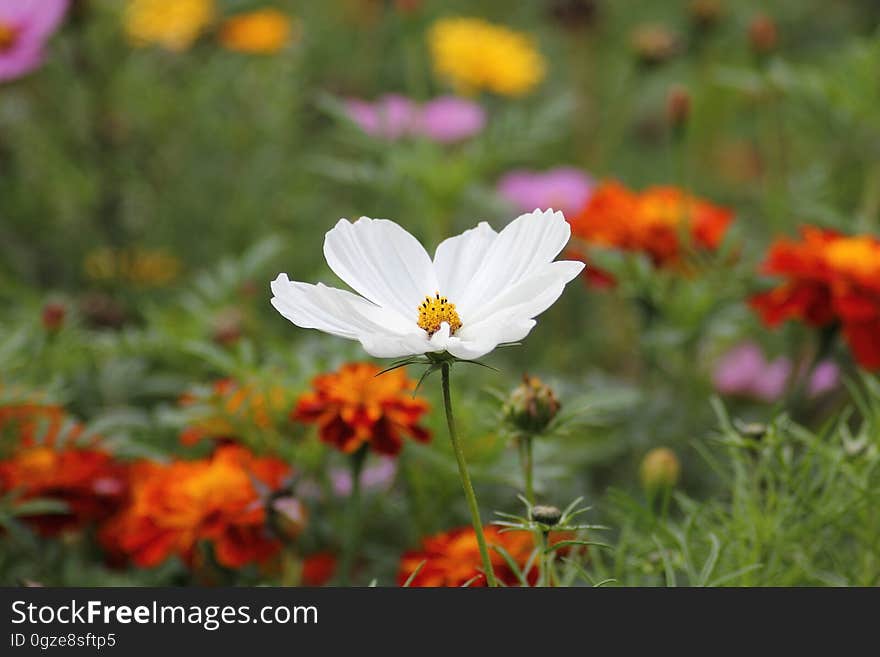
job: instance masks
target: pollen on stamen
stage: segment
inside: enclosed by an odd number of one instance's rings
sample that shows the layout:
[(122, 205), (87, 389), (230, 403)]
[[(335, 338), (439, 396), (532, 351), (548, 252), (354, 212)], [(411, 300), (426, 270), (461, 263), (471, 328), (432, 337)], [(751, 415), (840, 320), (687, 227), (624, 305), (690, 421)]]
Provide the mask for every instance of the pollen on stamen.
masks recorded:
[(447, 297), (443, 297), (437, 292), (434, 297), (426, 296), (424, 302), (418, 307), (419, 317), (417, 323), (419, 327), (423, 329), (431, 336), (439, 330), (443, 322), (448, 322), (450, 329), (450, 334), (454, 334), (462, 325), (454, 303), (450, 303)]

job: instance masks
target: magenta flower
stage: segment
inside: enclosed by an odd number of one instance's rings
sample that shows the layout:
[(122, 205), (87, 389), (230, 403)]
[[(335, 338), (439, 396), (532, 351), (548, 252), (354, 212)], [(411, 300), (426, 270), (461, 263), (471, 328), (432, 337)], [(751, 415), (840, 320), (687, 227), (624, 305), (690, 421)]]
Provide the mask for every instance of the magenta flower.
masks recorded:
[(9, 81), (23, 76), (41, 66), (44, 56), (44, 47), (48, 39), (56, 30), (61, 22), (68, 5), (68, 0), (0, 0), (0, 82)]
[[(362, 488), (368, 490), (375, 489), (386, 490), (392, 483), (396, 473), (396, 464), (395, 459), (382, 457), (377, 463), (367, 466), (361, 473), (360, 480)], [(351, 494), (352, 486), (352, 476), (349, 469), (333, 469), (330, 473), (333, 489), (336, 495), (345, 497)]]
[(448, 143), (460, 141), (479, 134), (484, 128), (486, 121), (486, 113), (482, 106), (475, 102), (453, 96), (441, 96), (423, 105), (421, 109), (421, 115), (419, 123), (421, 134), (431, 140), (440, 143)]
[[(713, 375), (714, 388), (721, 394), (747, 397), (766, 402), (773, 402), (782, 397), (793, 375), (792, 362), (784, 356), (768, 362), (759, 346), (751, 341), (740, 345), (727, 352), (716, 365)], [(836, 364), (827, 360), (819, 363), (810, 374), (807, 383), (807, 395), (812, 398), (817, 397), (835, 388), (839, 382), (839, 370)], [(801, 380), (803, 375), (799, 372), (795, 379)]]
[(840, 371), (838, 365), (832, 361), (826, 360), (821, 362), (816, 366), (811, 374), (807, 389), (808, 395), (812, 398), (820, 396), (837, 388), (840, 382)]
[(498, 193), (520, 211), (525, 212), (540, 209), (552, 208), (561, 211), (566, 215), (575, 213), (580, 210), (592, 194), (594, 182), (591, 177), (579, 170), (568, 167), (560, 167), (543, 172), (518, 170), (506, 174), (499, 182), (497, 186)]
[(350, 99), (346, 104), (349, 117), (366, 133), (375, 137), (393, 141), (401, 138), (421, 136), (439, 143), (449, 143), (459, 141), (478, 134), (484, 127), (486, 119), (485, 111), (478, 103), (450, 96), (440, 97), (422, 105), (400, 95), (388, 94), (372, 103), (357, 99)]
[(369, 135), (390, 140), (395, 140), (403, 136), (412, 134), (417, 127), (417, 105), (408, 99), (399, 95), (389, 94), (372, 103), (356, 99), (352, 99), (347, 102), (349, 117), (356, 123)]
[(792, 369), (789, 359), (781, 357), (768, 364), (760, 347), (755, 343), (747, 342), (732, 349), (723, 356), (715, 368), (713, 378), (715, 389), (722, 394), (749, 397), (768, 402), (774, 401), (782, 396)]

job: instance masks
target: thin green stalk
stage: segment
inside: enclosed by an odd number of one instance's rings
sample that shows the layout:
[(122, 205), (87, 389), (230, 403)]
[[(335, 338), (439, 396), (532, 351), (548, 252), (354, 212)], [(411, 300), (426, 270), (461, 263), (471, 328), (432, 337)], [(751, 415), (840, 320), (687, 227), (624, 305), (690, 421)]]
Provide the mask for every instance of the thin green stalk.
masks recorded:
[(473, 527), (475, 532), (488, 586), (493, 587), (497, 585), (485, 538), (475, 493), (471, 482), (463, 452), (459, 443), (454, 421), (450, 389), (450, 363), (443, 363), (441, 369), (442, 389), (447, 423), (450, 439), (457, 462), (461, 481), (470, 512)]
[(366, 444), (350, 456), (352, 486), (346, 511), (345, 526), (345, 539), (340, 567), (340, 585), (345, 586), (349, 585), (359, 538), (360, 518), (361, 473), (366, 456), (367, 450)]
[(537, 582), (537, 587), (543, 587), (548, 585), (547, 583), (549, 578), (546, 549), (548, 545), (547, 536), (547, 532), (541, 531), (537, 532), (539, 538), (538, 545), (539, 553), (538, 558), (539, 570), (539, 574)]
[(519, 437), (520, 458), (523, 471), (524, 481), (525, 495), (530, 505), (534, 505), (535, 501), (533, 479), (533, 438), (529, 435), (523, 435)]

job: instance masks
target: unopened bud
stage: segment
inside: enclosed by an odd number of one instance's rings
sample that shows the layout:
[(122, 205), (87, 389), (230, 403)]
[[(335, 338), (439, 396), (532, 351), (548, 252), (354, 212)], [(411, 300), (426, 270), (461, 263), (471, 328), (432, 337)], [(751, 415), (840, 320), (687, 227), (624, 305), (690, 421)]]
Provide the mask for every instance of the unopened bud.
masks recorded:
[(562, 512), (556, 506), (537, 505), (531, 508), (531, 519), (536, 522), (549, 526), (554, 526), (561, 520)]
[(598, 11), (596, 0), (551, 0), (550, 5), (550, 15), (565, 29), (575, 30), (588, 27), (595, 21)]
[(671, 127), (675, 130), (680, 130), (685, 126), (689, 118), (691, 107), (691, 97), (689, 91), (684, 86), (678, 85), (671, 87), (668, 93), (666, 107), (667, 119)]
[(744, 437), (754, 440), (760, 440), (767, 434), (767, 425), (757, 422), (743, 422), (736, 420), (734, 424), (739, 433)]
[(282, 495), (270, 499), (269, 510), (272, 525), (278, 534), (286, 538), (292, 540), (298, 537), (307, 523), (308, 516), (305, 506), (297, 499), (289, 495)]
[(660, 446), (649, 451), (642, 460), (640, 471), (642, 485), (648, 491), (656, 491), (674, 487), (678, 482), (681, 468), (678, 458), (672, 450)]
[(710, 30), (716, 26), (725, 12), (720, 0), (693, 0), (690, 4), (689, 9), (692, 24), (697, 30), (706, 31)]
[(529, 434), (536, 434), (544, 431), (558, 413), (561, 406), (552, 389), (546, 385), (538, 378), (525, 374), (523, 378), (523, 382), (512, 392), (504, 408), (504, 415), (507, 421), (519, 430)]
[(772, 18), (765, 14), (758, 14), (752, 20), (749, 26), (749, 39), (752, 50), (758, 55), (765, 55), (774, 50), (778, 43), (778, 33), (776, 23)]
[(647, 66), (660, 65), (674, 56), (678, 50), (679, 44), (678, 39), (675, 34), (666, 27), (658, 24), (646, 24), (638, 27), (631, 33), (631, 47), (641, 63)]
[(66, 315), (67, 310), (65, 305), (59, 302), (48, 302), (43, 308), (41, 316), (42, 325), (48, 332), (54, 332), (60, 329), (63, 325)]
[(214, 320), (212, 338), (215, 343), (225, 346), (233, 344), (243, 335), (243, 317), (241, 311), (236, 308), (228, 308), (217, 315)]

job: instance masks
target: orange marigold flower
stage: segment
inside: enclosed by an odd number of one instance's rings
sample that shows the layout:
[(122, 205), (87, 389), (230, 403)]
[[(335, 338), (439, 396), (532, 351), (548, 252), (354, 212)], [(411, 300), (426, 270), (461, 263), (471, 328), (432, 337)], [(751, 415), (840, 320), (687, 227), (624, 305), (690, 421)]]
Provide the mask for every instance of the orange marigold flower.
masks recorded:
[(295, 25), (292, 19), (282, 12), (275, 9), (263, 9), (230, 17), (220, 28), (219, 39), (221, 45), (230, 50), (250, 54), (273, 54), (283, 49), (293, 38)]
[(289, 473), (287, 465), (278, 459), (257, 457), (242, 447), (230, 445), (220, 447), (210, 458), (192, 461), (177, 461), (166, 464), (148, 461), (138, 462), (132, 466), (130, 503), (102, 529), (101, 542), (112, 555), (130, 559), (140, 567), (156, 566), (171, 555), (178, 555), (190, 565), (194, 563), (196, 545), (200, 541), (212, 543), (217, 561), (223, 566), (237, 568), (251, 562), (262, 563), (274, 556), (281, 544), (267, 529), (265, 504), (255, 486), (257, 480), (270, 489), (279, 488)]
[(679, 188), (659, 186), (649, 188), (640, 193), (632, 191), (617, 182), (609, 181), (603, 183), (596, 189), (584, 208), (570, 220), (574, 235), (589, 244), (646, 253), (658, 267), (674, 265), (680, 263), (685, 246), (682, 242), (682, 235), (689, 235), (690, 247), (715, 251), (720, 245), (733, 218), (732, 211), (688, 194)]
[[(469, 525), (423, 539), (421, 549), (407, 552), (402, 556), (397, 581), (402, 586), (423, 561), (423, 566), (409, 585), (421, 587), (457, 587), (469, 582), (469, 586), (487, 586), (481, 572), (482, 564), (475, 532)], [(520, 531), (501, 532), (499, 527), (491, 525), (483, 528), (496, 578), (508, 586), (517, 586), (520, 582), (501, 554), (492, 546), (498, 546), (506, 550), (520, 569), (524, 568), (534, 548), (533, 536), (530, 532)], [(531, 568), (527, 579), (531, 585), (537, 581), (537, 569)], [(571, 538), (571, 533), (559, 532), (551, 543)]]
[(785, 278), (779, 286), (751, 298), (751, 305), (769, 326), (774, 326), (794, 317), (818, 328), (838, 323), (857, 361), (867, 369), (880, 369), (880, 261), (880, 239), (872, 236), (845, 236), (833, 231), (810, 227), (803, 227), (800, 241), (781, 239), (773, 244), (762, 267), (764, 273)]
[(418, 424), (419, 419), (430, 409), (426, 401), (412, 396), (416, 383), (407, 377), (403, 367), (378, 376), (381, 368), (369, 363), (351, 363), (343, 366), (336, 372), (319, 375), (312, 380), (313, 390), (301, 395), (291, 416), (297, 421), (318, 424), (320, 439), (333, 445), (345, 453), (353, 453), (366, 443), (379, 453), (394, 455), (400, 451), (405, 434), (424, 443), (431, 439), (429, 431)]
[(104, 519), (116, 510), (124, 498), (126, 490), (126, 468), (101, 447), (98, 437), (85, 438), (83, 425), (71, 419), (59, 406), (26, 403), (0, 407), (0, 434), (11, 437), (15, 445), (11, 456), (0, 461), (0, 494), (12, 492), (16, 500), (21, 502), (38, 498), (60, 501), (66, 505), (66, 512), (23, 516), (24, 520), (42, 535), (50, 536), (65, 530), (81, 528), (88, 523)]
[(180, 435), (181, 442), (186, 445), (192, 445), (205, 438), (221, 441), (233, 440), (251, 431), (267, 431), (275, 428), (277, 419), (288, 406), (288, 396), (281, 386), (273, 386), (263, 389), (253, 383), (241, 383), (228, 378), (215, 381), (208, 392), (190, 391), (181, 396), (179, 403), (182, 407), (191, 408), (198, 415)]

